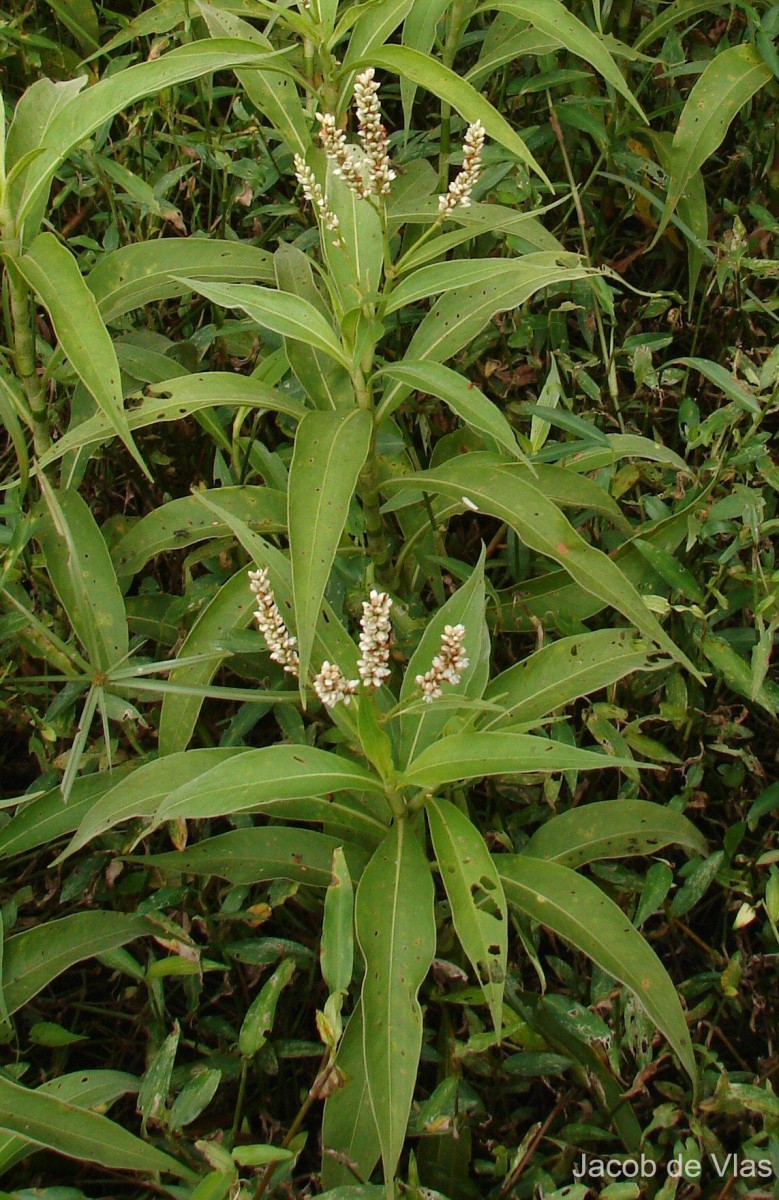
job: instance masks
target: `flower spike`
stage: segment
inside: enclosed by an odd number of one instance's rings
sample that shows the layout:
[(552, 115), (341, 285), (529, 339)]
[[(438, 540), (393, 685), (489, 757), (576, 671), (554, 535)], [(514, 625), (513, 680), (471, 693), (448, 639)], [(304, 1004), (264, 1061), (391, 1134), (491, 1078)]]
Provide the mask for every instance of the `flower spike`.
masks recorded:
[(416, 676), (415, 681), (422, 691), (424, 702), (429, 703), (442, 696), (442, 683), (447, 682), (455, 685), (460, 683), (461, 675), (469, 664), (463, 643), (466, 631), (462, 624), (444, 626), (439, 654), (434, 657), (431, 667), (427, 672)]
[(272, 660), (282, 665), (285, 671), (297, 677), (299, 673), (299, 661), (296, 649), (296, 638), (290, 635), (277, 606), (269, 578), (269, 571), (265, 568), (255, 571), (249, 571), (250, 589), (257, 599), (258, 607), (254, 614), (260, 631), (264, 638)]
[(392, 604), (392, 600), (388, 593), (371, 590), (369, 601), (363, 601), (363, 615), (360, 622), (361, 630), (359, 645), (361, 656), (358, 662), (359, 674), (366, 688), (379, 688), (390, 674), (388, 663), (391, 626), (389, 615)]
[(449, 185), (448, 192), (439, 196), (439, 216), (444, 217), (456, 207), (467, 207), (471, 204), (470, 196), (481, 174), (481, 154), (485, 139), (485, 130), (479, 120), (468, 127), (464, 140), (464, 148), (463, 167), (456, 177)]

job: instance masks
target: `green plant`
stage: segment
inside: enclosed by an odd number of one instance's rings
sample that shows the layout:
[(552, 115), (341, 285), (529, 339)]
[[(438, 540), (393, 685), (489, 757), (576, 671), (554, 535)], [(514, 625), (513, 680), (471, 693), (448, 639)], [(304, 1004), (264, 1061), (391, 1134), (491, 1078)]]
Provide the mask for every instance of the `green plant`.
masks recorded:
[[(637, 702), (666, 679), (668, 712), (709, 662), (736, 691), (775, 711), (767, 660), (775, 627), (771, 587), (761, 588), (753, 668), (712, 634), (701, 587), (674, 555), (719, 535), (704, 524), (725, 439), (758, 447), (774, 384), (770, 359), (747, 385), (693, 352), (656, 369), (649, 340), (614, 350), (618, 289), (588, 228), (586, 177), (644, 199), (654, 239), (685, 238), (690, 303), (708, 255), (703, 167), (744, 105), (772, 76), (763, 38), (723, 47), (706, 65), (679, 112), (675, 137), (654, 129), (658, 161), (648, 182), (630, 144), (645, 119), (627, 64), (641, 61), (590, 11), (556, 3), (341, 5), (315, 0), (309, 5), (160, 5), (132, 19), (103, 49), (182, 29), (183, 45), (93, 84), (37, 82), (19, 98), (4, 146), (0, 216), (9, 350), (0, 375), (0, 417), (9, 437), (0, 635), (44, 667), (25, 676), (42, 778), (0, 833), (2, 855), (24, 855), (72, 834), (56, 865), (74, 862), (69, 901), (107, 869), (101, 904), (13, 934), (4, 941), (2, 1019), (27, 1011), (54, 978), (93, 955), (119, 975), (153, 1025), (149, 1059), (138, 1096), (144, 1139), (94, 1111), (139, 1088), (135, 1075), (97, 1070), (30, 1088), (0, 1077), (4, 1169), (39, 1145), (111, 1170), (141, 1172), (150, 1188), (180, 1197), (265, 1194), (298, 1165), (311, 1107), (325, 1096), (323, 1186), (367, 1181), (380, 1157), (386, 1186), (415, 1186), (416, 1160), (400, 1165), (410, 1119), (425, 1177), (436, 1179), (431, 1128), (466, 1135), (461, 1059), (521, 1045), (541, 1073), (573, 1063), (627, 1152), (641, 1144), (642, 1128), (620, 1089), (618, 1056), (605, 1064), (592, 1047), (613, 1036), (595, 1014), (572, 1016), (529, 992), (508, 954), (510, 912), (525, 960), (542, 974), (536, 941), (539, 925), (588, 956), (615, 990), (635, 1062), (643, 1063), (649, 1022), (664, 1034), (698, 1092), (698, 1070), (678, 993), (657, 956), (612, 896), (641, 889), (637, 924), (661, 907), (673, 881), (667, 864), (611, 877), (603, 860), (645, 855), (675, 843), (701, 856), (707, 845), (680, 809), (641, 800), (638, 756), (680, 762), (614, 703), (616, 686), (634, 675)], [(317, 1015), (321, 1058), (276, 1148), (248, 1120), (248, 1098), (274, 1068), (270, 1034), (315, 956), (304, 940), (246, 939), (237, 962), (277, 968), (219, 1031), (221, 1050), (177, 1067), (176, 980), (195, 1009), (202, 1005), (204, 974), (230, 971), (219, 921), (263, 919), (293, 896), (299, 904), (328, 989)], [(171, 167), (151, 184), (104, 151), (109, 122), (134, 103), (188, 84), (221, 185), (221, 238), (152, 239), (166, 218)], [(226, 223), (228, 169), (218, 154), (239, 98), (262, 114), (262, 169), (281, 193), (272, 221), (286, 235), (274, 252), (237, 238)], [(619, 381), (627, 364), (637, 387), (677, 386), (685, 366), (726, 391), (733, 405), (705, 422), (687, 405), (688, 451), (718, 443), (697, 472), (653, 434), (628, 431)], [(50, 185), (72, 186), (70, 155), (107, 196), (112, 221), (86, 275), (46, 214)], [(173, 498), (157, 485), (164, 458), (153, 438), (184, 417), (195, 418), (213, 457), (210, 486)], [(469, 378), (470, 354), (549, 351), (538, 402), (500, 405), (487, 377)], [(104, 463), (116, 458), (157, 490), (152, 510), (128, 525), (115, 512), (100, 527), (89, 502)], [(538, 58), (549, 135), (520, 134), (505, 64), (516, 53)], [(578, 255), (540, 222), (550, 205), (517, 212), (519, 197), (546, 198), (558, 173), (568, 181)], [(624, 773), (618, 798), (571, 807), (545, 820), (564, 784), (576, 798), (581, 774), (610, 766)], [(691, 863), (674, 914), (682, 917), (723, 866), (718, 854)], [(422, 1053), (437, 1035), (447, 1047), (423, 1108), (411, 1111)], [(232, 1109), (222, 1142), (185, 1133), (229, 1088)], [(186, 549), (184, 599), (167, 592), (148, 564)], [(600, 748), (579, 746), (566, 709), (606, 687), (610, 702), (590, 708), (585, 726)], [(388, 138), (378, 107), (375, 69), (401, 81), (390, 102), (404, 129)], [(608, 434), (584, 405), (568, 406), (566, 386), (600, 404), (597, 373), (612, 407)], [(717, 284), (743, 288), (750, 263), (732, 247)], [(529, 654), (506, 635), (547, 629), (561, 636)], [(142, 963), (125, 947), (144, 934), (170, 953)], [(636, 49), (674, 31), (677, 12), (643, 27)], [(172, 305), (163, 329), (139, 329), (138, 309)], [(425, 88), (439, 138), (410, 122)], [(702, 129), (695, 116), (725, 80), (733, 87)], [(240, 85), (226, 107), (211, 74), (234, 70)], [(471, 1013), (466, 1049), (452, 1031), (448, 1005)], [(633, 627), (587, 629), (583, 622), (612, 609)], [(593, 136), (596, 160), (568, 150), (575, 128)], [(148, 239), (110, 245), (137, 212)], [(50, 1022), (35, 1045), (68, 1046), (68, 1030)], [(615, 498), (647, 483), (632, 523)], [(547, 55), (589, 62), (598, 75), (548, 66)], [(495, 1159), (496, 1188), (509, 1188), (517, 1165)], [(581, 89), (579, 106), (551, 98), (561, 82)], [(615, 105), (610, 127), (600, 119), (601, 85)], [(511, 789), (496, 813), (484, 814), (491, 790)], [(563, 328), (566, 311), (577, 314), (581, 345)], [(265, 882), (268, 900), (248, 905), (249, 888)], [(452, 68), (473, 39), (467, 77)], [(449, 158), (462, 142), (462, 164), (450, 184)], [(109, 891), (123, 869), (129, 883), (115, 903)], [(701, 1050), (706, 1091), (716, 1067)], [(430, 968), (443, 945), (443, 985)], [(214, 228), (213, 181), (203, 226)], [(261, 634), (246, 632), (257, 601)], [(271, 17), (265, 32), (243, 19)]]

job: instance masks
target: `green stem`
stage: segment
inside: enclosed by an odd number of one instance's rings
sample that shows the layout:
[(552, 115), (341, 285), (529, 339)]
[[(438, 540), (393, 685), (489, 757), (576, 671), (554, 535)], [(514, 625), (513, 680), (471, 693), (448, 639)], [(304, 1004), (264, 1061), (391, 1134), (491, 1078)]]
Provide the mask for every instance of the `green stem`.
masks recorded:
[(358, 368), (353, 379), (357, 402), (359, 407), (371, 413), (374, 422), (367, 459), (360, 475), (360, 495), (365, 516), (368, 551), (375, 568), (377, 579), (382, 583), (388, 583), (389, 575), (390, 553), (380, 509), (379, 484), (376, 444), (376, 428), (373, 396), (371, 386), (367, 383), (364, 368)]
[[(457, 52), (464, 13), (464, 0), (454, 0), (450, 10), (447, 34), (442, 54), (442, 60), (445, 66), (451, 69)], [(448, 184), (448, 163), (451, 141), (451, 108), (449, 104), (441, 103), (441, 128), (439, 170), (442, 191), (446, 191)]]
[(33, 328), (33, 313), (30, 290), (12, 260), (21, 253), (21, 240), (17, 237), (13, 219), (4, 204), (0, 216), (3, 245), (8, 255), (5, 260), (9, 286), (16, 372), (22, 386), (29, 410), (32, 425), (35, 454), (40, 457), (52, 446), (45, 392), (37, 369)]

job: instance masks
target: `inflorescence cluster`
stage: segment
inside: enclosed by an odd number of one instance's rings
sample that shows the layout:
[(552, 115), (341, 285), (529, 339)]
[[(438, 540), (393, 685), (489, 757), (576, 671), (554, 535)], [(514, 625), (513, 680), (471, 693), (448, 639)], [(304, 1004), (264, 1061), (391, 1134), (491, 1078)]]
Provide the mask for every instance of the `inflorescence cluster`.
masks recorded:
[[(358, 145), (347, 142), (346, 132), (338, 126), (334, 113), (317, 113), (320, 141), (336, 175), (360, 198), (386, 197), (396, 176), (389, 157), (389, 138), (382, 120), (378, 94), (380, 86), (375, 79), (375, 68), (369, 67), (356, 77), (354, 98)], [(467, 207), (481, 171), (481, 155), (485, 138), (485, 131), (480, 121), (468, 126), (463, 143), (463, 166), (446, 193), (439, 196), (439, 222), (457, 207)], [(321, 185), (317, 182), (313, 171), (300, 155), (295, 155), (294, 162), (296, 176), (306, 198), (314, 207), (326, 230), (336, 235), (332, 245), (340, 246), (338, 217), (331, 209)]]
[[(324, 705), (330, 709), (339, 703), (348, 705), (361, 686), (370, 690), (379, 689), (390, 674), (389, 660), (391, 633), (390, 611), (393, 601), (388, 594), (374, 589), (364, 603), (360, 624), (358, 672), (360, 679), (348, 680), (338, 665), (325, 660), (313, 680), (314, 691)], [(250, 589), (259, 603), (254, 615), (273, 660), (282, 665), (286, 672), (299, 676), (299, 662), (295, 638), (289, 632), (276, 604), (267, 569), (248, 572)], [(417, 675), (415, 680), (424, 701), (429, 703), (441, 696), (443, 683), (459, 684), (462, 673), (469, 665), (464, 646), (465, 626), (459, 624), (445, 626), (439, 650), (427, 673)]]

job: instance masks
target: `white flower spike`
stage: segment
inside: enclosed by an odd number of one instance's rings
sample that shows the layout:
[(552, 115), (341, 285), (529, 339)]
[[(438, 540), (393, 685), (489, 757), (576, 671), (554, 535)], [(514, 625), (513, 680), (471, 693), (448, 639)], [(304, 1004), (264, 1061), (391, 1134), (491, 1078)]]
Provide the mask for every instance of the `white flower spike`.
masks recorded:
[(439, 215), (443, 217), (457, 207), (467, 207), (471, 204), (470, 196), (481, 174), (481, 154), (485, 139), (485, 130), (479, 120), (468, 127), (464, 140), (464, 153), (462, 169), (450, 184), (447, 193), (439, 195)]
[(258, 607), (254, 614), (259, 629), (264, 638), (272, 660), (282, 665), (285, 671), (297, 677), (299, 673), (299, 661), (296, 647), (296, 638), (289, 633), (276, 604), (267, 569), (261, 569), (256, 571), (248, 571), (250, 589), (257, 599)]
[(316, 676), (313, 684), (316, 694), (326, 707), (332, 708), (341, 701), (348, 707), (352, 696), (356, 693), (359, 686), (359, 680), (347, 680), (338, 666), (325, 660), (320, 671)]
[(392, 180), (397, 176), (391, 167), (388, 151), (388, 138), (386, 130), (381, 120), (381, 112), (377, 94), (380, 86), (374, 79), (375, 69), (370, 67), (356, 77), (354, 95), (360, 142), (369, 164), (371, 180), (375, 193), (381, 197), (389, 194)]
[(378, 689), (390, 674), (388, 663), (391, 626), (389, 615), (393, 603), (389, 594), (375, 590), (371, 591), (369, 600), (363, 602), (363, 615), (360, 622), (361, 630), (359, 645), (361, 656), (358, 662), (359, 673), (365, 687)]
[(416, 675), (415, 682), (422, 692), (424, 701), (429, 703), (442, 696), (442, 684), (446, 682), (456, 685), (460, 682), (462, 672), (469, 666), (469, 660), (465, 653), (464, 641), (466, 630), (462, 624), (444, 626), (439, 654), (434, 657), (431, 667), (424, 675)]

